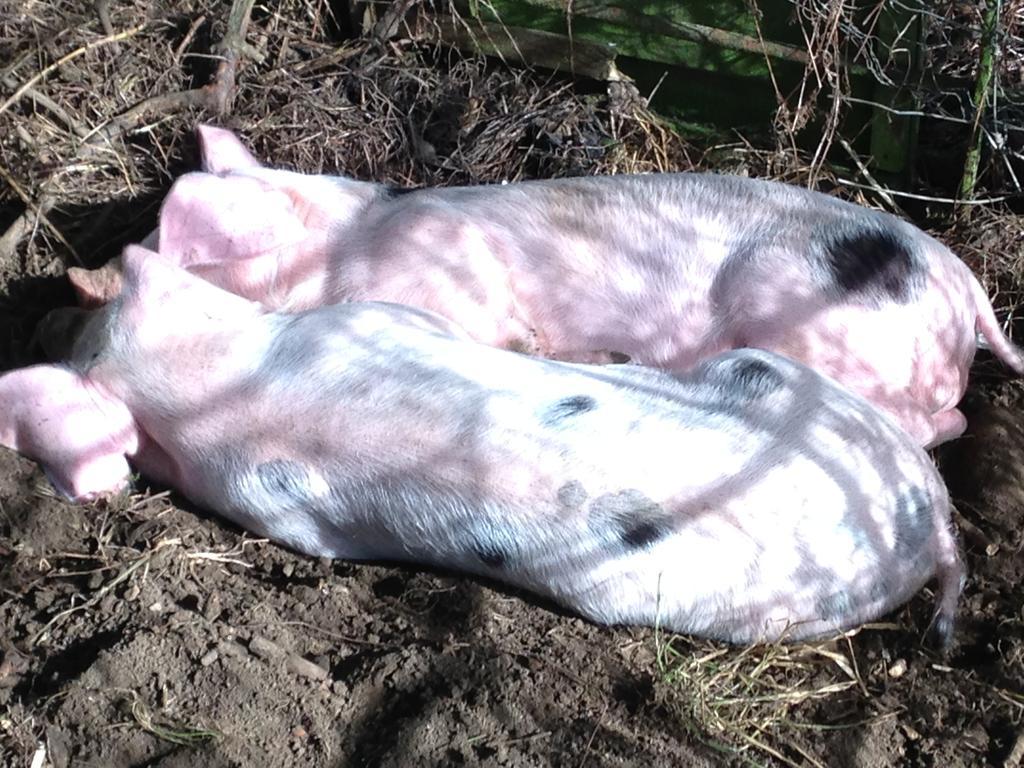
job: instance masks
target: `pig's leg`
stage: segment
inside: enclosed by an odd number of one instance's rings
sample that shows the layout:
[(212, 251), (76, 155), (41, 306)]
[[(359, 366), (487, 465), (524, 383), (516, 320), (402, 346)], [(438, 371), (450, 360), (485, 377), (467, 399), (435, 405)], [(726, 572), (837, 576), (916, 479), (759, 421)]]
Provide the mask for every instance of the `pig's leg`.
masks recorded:
[(955, 407), (933, 413), (916, 401), (906, 397), (895, 398), (891, 396), (883, 398), (873, 397), (871, 391), (863, 391), (859, 393), (882, 411), (886, 412), (912, 436), (918, 444), (926, 449), (930, 449), (950, 440), (960, 437), (966, 429), (967, 424), (966, 417)]
[(955, 407), (950, 409), (933, 414), (931, 420), (934, 433), (929, 442), (924, 445), (927, 450), (942, 443), (959, 438), (967, 429), (967, 420), (963, 413)]
[(939, 648), (944, 651), (949, 649), (953, 639), (957, 606), (966, 578), (966, 571), (958, 553), (956, 541), (946, 519), (936, 521), (939, 526), (938, 535), (937, 580), (936, 606), (929, 630), (934, 641)]

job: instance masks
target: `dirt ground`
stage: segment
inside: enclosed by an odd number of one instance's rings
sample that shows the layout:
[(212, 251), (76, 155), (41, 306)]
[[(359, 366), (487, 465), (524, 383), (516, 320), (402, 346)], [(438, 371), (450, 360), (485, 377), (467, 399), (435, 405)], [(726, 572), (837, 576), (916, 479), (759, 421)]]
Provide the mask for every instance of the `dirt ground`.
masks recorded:
[(375, 766), (446, 765), (552, 766), (712, 765), (754, 763), (841, 766), (967, 766), (1019, 764), (1024, 706), (1024, 563), (1019, 519), (1024, 485), (1024, 425), (1018, 409), (981, 403), (970, 434), (947, 450), (946, 469), (963, 511), (970, 575), (960, 613), (959, 643), (949, 658), (937, 658), (919, 642), (931, 609), (927, 593), (877, 627), (829, 642), (780, 648), (735, 649), (660, 636), (653, 629), (599, 628), (519, 593), (457, 575), (310, 559), (249, 536), (173, 497), (145, 494), (91, 506), (72, 506), (51, 497), (46, 479), (34, 464), (9, 452), (0, 453), (0, 617), (4, 657), (0, 669), (0, 765), (26, 767), (41, 746), (52, 766)]
[[(524, 594), (457, 574), (305, 558), (243, 532), (139, 480), (134, 495), (80, 507), (57, 500), (37, 465), (0, 448), (0, 766), (331, 766), (644, 766), (789, 765), (944, 768), (1024, 765), (1024, 418), (1021, 386), (990, 360), (981, 359), (966, 406), (972, 428), (937, 455), (956, 502), (969, 572), (954, 650), (940, 658), (921, 643), (931, 610), (931, 592), (870, 627), (822, 643), (736, 649), (643, 629), (597, 627)], [(264, 62), (240, 76), (234, 112), (225, 122), (245, 133), (263, 157), (304, 170), (336, 170), (395, 183), (448, 183), (614, 171), (686, 169), (705, 161), (619, 92), (588, 93), (546, 76), (528, 77), (474, 61), (411, 58), (411, 46), (338, 50), (315, 22), (321, 3), (283, 2), (276, 13), (257, 7), (253, 28)], [(96, 47), (36, 90), (52, 100), (0, 111), (0, 167), (10, 188), (0, 200), (0, 231), (10, 232), (33, 201), (49, 211), (7, 254), (0, 237), (0, 371), (35, 361), (31, 330), (44, 311), (72, 300), (62, 272), (78, 259), (97, 265), (152, 226), (159, 197), (195, 159), (190, 127), (211, 115), (194, 106), (147, 117), (110, 151), (97, 149), (64, 119), (106, 125), (138, 101), (206, 78), (181, 54), (223, 35), (222, 10), (187, 2), (147, 9), (112, 6), (114, 29), (150, 25), (112, 52)], [(1024, 218), (996, 211), (943, 237), (1007, 296), (1024, 247)], [(91, 3), (56, 3), (62, 20), (19, 16), (0, 32), (5, 52), (50, 51), (49, 61), (103, 36)], [(2, 98), (43, 65), (4, 75)], [(743, 171), (752, 160), (742, 145), (728, 168)]]

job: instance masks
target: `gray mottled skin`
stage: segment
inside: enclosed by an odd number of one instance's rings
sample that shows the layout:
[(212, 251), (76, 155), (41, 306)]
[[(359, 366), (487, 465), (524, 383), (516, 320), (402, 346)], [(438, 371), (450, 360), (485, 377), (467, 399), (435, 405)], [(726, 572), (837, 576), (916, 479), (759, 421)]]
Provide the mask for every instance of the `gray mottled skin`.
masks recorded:
[[(932, 578), (938, 579), (936, 625), (948, 640), (963, 574), (950, 528), (948, 495), (929, 457), (886, 416), (809, 368), (769, 352), (741, 349), (710, 358), (680, 376), (636, 366), (586, 366), (526, 357), (460, 338), (449, 322), (429, 312), (390, 304), (352, 302), (294, 314), (270, 313), (140, 249), (127, 249), (122, 294), (82, 325), (68, 365), (38, 366), (0, 376), (0, 442), (39, 458), (72, 496), (87, 498), (121, 484), (129, 459), (138, 470), (257, 533), (310, 554), (343, 558), (408, 560), (484, 574), (551, 598), (597, 622), (647, 624), (739, 642), (817, 636), (874, 618), (904, 602)], [(99, 431), (109, 422), (116, 435), (78, 434), (81, 423)]]

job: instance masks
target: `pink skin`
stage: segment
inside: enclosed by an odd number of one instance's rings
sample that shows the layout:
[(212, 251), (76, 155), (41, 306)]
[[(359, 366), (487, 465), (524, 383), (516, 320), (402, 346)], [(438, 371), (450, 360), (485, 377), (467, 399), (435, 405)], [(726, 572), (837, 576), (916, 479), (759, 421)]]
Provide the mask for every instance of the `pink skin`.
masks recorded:
[(57, 490), (66, 496), (82, 501), (120, 490), (127, 484), (128, 466), (126, 457), (137, 453), (139, 436), (130, 413), (123, 403), (66, 368), (41, 364), (0, 376), (0, 401), (8, 412), (0, 422), (0, 444), (40, 461)]
[(935, 629), (949, 640), (963, 573), (950, 527), (947, 493), (930, 459), (902, 430), (866, 402), (805, 367), (757, 349), (727, 352), (678, 377), (645, 367), (574, 365), (518, 355), (459, 337), (449, 320), (404, 305), (352, 302), (291, 314), (269, 312), (139, 248), (125, 250), (122, 293), (100, 311), (79, 315), (67, 364), (32, 367), (0, 376), (0, 442), (42, 461), (63, 492), (84, 499), (123, 487), (129, 459), (138, 470), (245, 527), (309, 554), (335, 557), (410, 560), (483, 574), (546, 596), (599, 623), (641, 623), (738, 642), (819, 636), (875, 618), (905, 601), (933, 577), (938, 581)]
[[(1002, 361), (1024, 374), (1024, 358), (1000, 330), (987, 297), (967, 267), (940, 243), (899, 219), (801, 189), (754, 180), (691, 174), (556, 180), (505, 185), (415, 191), (395, 197), (384, 186), (338, 177), (305, 175), (263, 167), (228, 130), (199, 127), (204, 171), (183, 176), (172, 188), (151, 241), (163, 255), (219, 286), (271, 308), (295, 311), (342, 301), (380, 300), (413, 305), (447, 316), (480, 342), (567, 361), (602, 362), (621, 354), (637, 363), (680, 372), (726, 349), (751, 347), (780, 352), (838, 380), (894, 417), (921, 445), (932, 446), (960, 435), (967, 424), (956, 406), (963, 394), (979, 331)], [(99, 305), (117, 290), (116, 264), (92, 273), (72, 269), (71, 277), (85, 306)], [(838, 278), (827, 263), (841, 257)]]

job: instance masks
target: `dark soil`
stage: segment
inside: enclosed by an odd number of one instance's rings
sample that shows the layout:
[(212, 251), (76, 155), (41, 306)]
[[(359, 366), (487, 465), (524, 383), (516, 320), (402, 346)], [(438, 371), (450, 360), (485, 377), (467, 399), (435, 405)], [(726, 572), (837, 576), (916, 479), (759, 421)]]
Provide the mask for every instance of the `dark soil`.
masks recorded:
[[(1024, 628), (1020, 515), (1024, 484), (1024, 422), (1018, 409), (985, 405), (973, 417), (973, 432), (947, 450), (946, 464), (965, 519), (970, 576), (960, 615), (959, 645), (948, 659), (936, 658), (919, 643), (931, 607), (923, 597), (882, 625), (827, 644), (741, 651), (677, 640), (670, 662), (654, 629), (600, 628), (519, 595), (465, 577), (300, 557), (159, 495), (142, 495), (79, 508), (53, 499), (37, 466), (9, 452), (0, 452), (0, 625), (4, 630), (0, 685), (0, 742), (4, 765), (27, 766), (41, 743), (53, 766), (505, 765), (510, 766), (712, 765), (739, 760), (715, 748), (725, 743), (764, 763), (778, 760), (744, 740), (752, 739), (796, 764), (867, 766), (933, 766), (1004, 765), (1021, 734)], [(756, 702), (758, 690), (795, 697), (783, 712)], [(728, 699), (746, 693), (750, 701), (739, 707)], [(764, 689), (755, 687), (759, 666), (764, 668)], [(690, 669), (686, 676), (671, 673), (673, 663)]]

